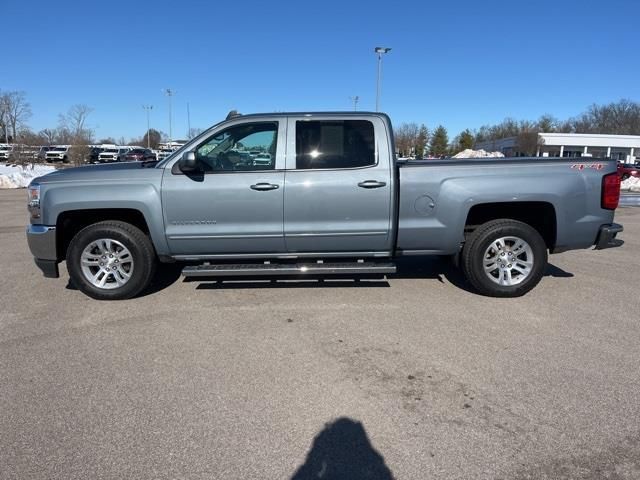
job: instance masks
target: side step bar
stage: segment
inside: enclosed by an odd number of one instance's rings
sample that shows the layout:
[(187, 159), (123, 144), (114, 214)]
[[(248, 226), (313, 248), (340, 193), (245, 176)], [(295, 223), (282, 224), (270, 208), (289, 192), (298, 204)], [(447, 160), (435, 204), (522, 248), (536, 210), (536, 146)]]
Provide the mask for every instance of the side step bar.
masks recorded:
[(317, 263), (279, 264), (262, 263), (258, 264), (222, 264), (187, 266), (183, 268), (182, 275), (186, 277), (222, 277), (245, 276), (267, 276), (290, 275), (329, 275), (352, 274), (389, 274), (396, 273), (396, 265), (390, 262), (386, 263), (372, 262), (351, 262), (347, 263)]

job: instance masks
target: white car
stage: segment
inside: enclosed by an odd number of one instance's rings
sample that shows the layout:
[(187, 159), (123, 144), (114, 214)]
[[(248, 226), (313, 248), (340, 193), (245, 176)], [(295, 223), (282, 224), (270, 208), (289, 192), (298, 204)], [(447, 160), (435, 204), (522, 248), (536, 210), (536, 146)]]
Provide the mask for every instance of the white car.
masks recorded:
[(253, 164), (257, 166), (258, 165), (268, 165), (270, 166), (272, 162), (272, 158), (271, 154), (262, 152), (264, 153), (261, 153), (257, 154), (253, 160)]
[(14, 145), (2, 144), (4, 145), (0, 145), (0, 160), (4, 160), (5, 161), (9, 160), (10, 157), (14, 149)]
[(115, 147), (113, 148), (107, 148), (99, 154), (98, 161), (99, 163), (103, 163), (118, 162), (125, 161), (125, 156), (131, 149), (131, 147)]
[(50, 163), (53, 162), (60, 162), (67, 163), (69, 162), (70, 146), (66, 145), (58, 145), (60, 146), (55, 146), (50, 150), (46, 152), (45, 157), (46, 162)]

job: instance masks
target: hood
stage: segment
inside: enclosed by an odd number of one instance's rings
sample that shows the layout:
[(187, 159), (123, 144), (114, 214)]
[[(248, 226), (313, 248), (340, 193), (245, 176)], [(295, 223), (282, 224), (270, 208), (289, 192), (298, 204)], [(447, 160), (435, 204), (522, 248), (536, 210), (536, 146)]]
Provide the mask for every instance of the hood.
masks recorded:
[(82, 181), (86, 182), (99, 181), (120, 181), (146, 177), (151, 178), (162, 174), (161, 170), (153, 168), (157, 162), (123, 162), (110, 164), (93, 165), (57, 170), (56, 171), (34, 179), (34, 182), (42, 184), (57, 182), (71, 182)]

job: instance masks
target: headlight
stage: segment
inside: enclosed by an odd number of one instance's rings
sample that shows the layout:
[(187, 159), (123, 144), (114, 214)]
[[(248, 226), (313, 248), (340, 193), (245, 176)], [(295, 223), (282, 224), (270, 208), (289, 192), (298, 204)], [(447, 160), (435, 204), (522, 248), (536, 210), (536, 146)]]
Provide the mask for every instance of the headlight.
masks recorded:
[(28, 199), (28, 209), (31, 215), (31, 218), (35, 219), (40, 218), (41, 214), (40, 207), (40, 184), (34, 183), (33, 182), (27, 187)]

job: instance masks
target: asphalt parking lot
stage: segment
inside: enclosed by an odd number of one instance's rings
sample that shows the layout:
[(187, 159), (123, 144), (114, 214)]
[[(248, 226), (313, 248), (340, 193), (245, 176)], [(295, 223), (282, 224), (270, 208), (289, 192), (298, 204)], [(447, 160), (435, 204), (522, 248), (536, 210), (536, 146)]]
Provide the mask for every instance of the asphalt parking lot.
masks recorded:
[(174, 479), (363, 479), (639, 479), (640, 471), (640, 208), (620, 208), (616, 220), (625, 225), (625, 247), (604, 251), (578, 251), (552, 256), (547, 275), (534, 291), (520, 299), (491, 299), (473, 294), (449, 263), (438, 259), (415, 259), (401, 264), (400, 272), (387, 280), (323, 282), (184, 282), (175, 268), (166, 269), (146, 296), (125, 302), (94, 302), (69, 286), (64, 268), (60, 280), (44, 279), (31, 260), (23, 231), (27, 221), (24, 190), (0, 192), (0, 479), (82, 479), (97, 478)]

